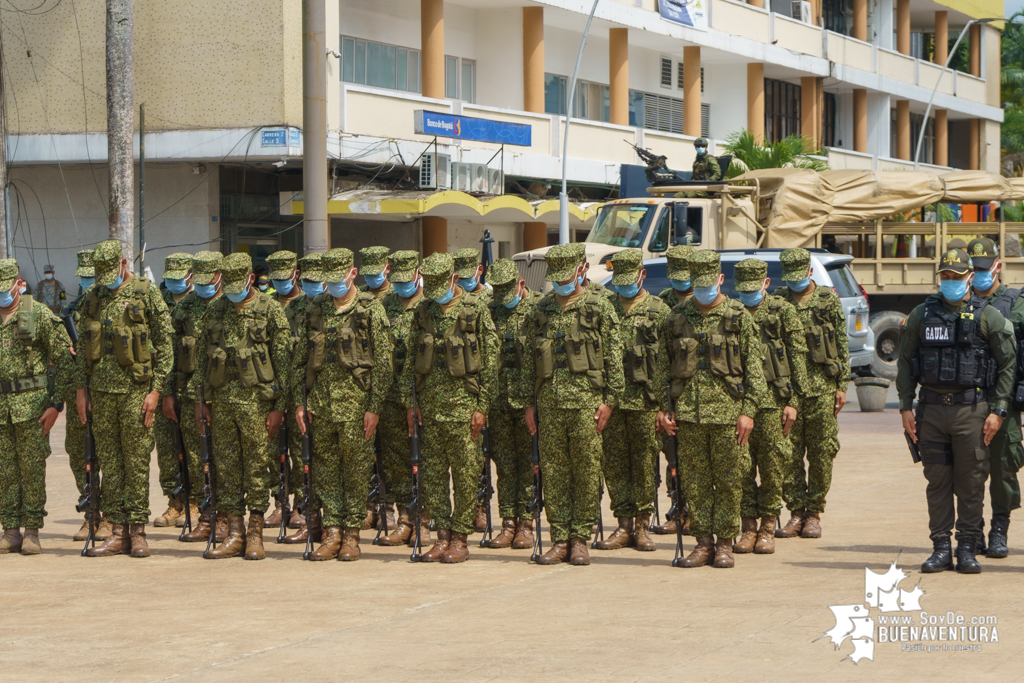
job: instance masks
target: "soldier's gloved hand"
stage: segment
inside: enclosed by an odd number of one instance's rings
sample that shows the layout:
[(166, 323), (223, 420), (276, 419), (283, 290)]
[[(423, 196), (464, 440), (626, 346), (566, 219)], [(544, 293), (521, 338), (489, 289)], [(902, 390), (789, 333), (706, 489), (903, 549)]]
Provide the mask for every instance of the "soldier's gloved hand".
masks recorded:
[(746, 445), (754, 425), (754, 422), (752, 418), (741, 414), (737, 421), (736, 432), (737, 442), (741, 447)]
[(305, 435), (307, 427), (305, 408), (300, 404), (296, 409), (295, 415), (296, 421), (299, 427), (301, 435)]
[(57, 419), (59, 415), (57, 409), (51, 406), (52, 407), (46, 409), (38, 421), (38, 422), (43, 424), (43, 436), (46, 437), (49, 433)]
[(916, 445), (917, 441), (917, 428), (913, 410), (905, 410), (901, 412), (901, 416), (903, 428), (907, 434), (909, 434), (912, 440)]
[(598, 434), (602, 433), (611, 415), (613, 408), (606, 405), (603, 402), (599, 407), (594, 416), (597, 423), (596, 430)]
[(837, 391), (836, 394), (835, 412), (835, 416), (838, 416), (838, 414), (846, 404), (846, 391)]
[(160, 396), (158, 391), (155, 390), (148, 393), (143, 403), (142, 409), (144, 424), (147, 428), (152, 426), (156, 409), (160, 400)]
[(363, 426), (364, 424), (364, 437), (366, 440), (370, 440), (379, 422), (379, 415), (370, 412), (366, 412), (364, 415)]
[(476, 440), (486, 423), (486, 416), (479, 412), (475, 411), (474, 412), (471, 419), (472, 439)]
[(537, 435), (536, 413), (536, 409), (533, 405), (525, 409), (525, 419), (529, 433), (533, 436)]
[(984, 424), (983, 432), (985, 445), (988, 446), (1001, 427), (1004, 418), (1001, 417), (995, 414), (989, 414)]
[(268, 435), (268, 441), (272, 441), (284, 420), (284, 415), (283, 411), (272, 411), (267, 415), (266, 424)]
[(410, 437), (413, 437), (414, 427), (414, 422), (420, 426), (423, 424), (422, 417), (419, 407), (418, 407), (408, 409), (407, 414), (407, 423)]
[(795, 407), (787, 406), (782, 410), (782, 427), (783, 425), (782, 434), (787, 437), (797, 417), (797, 411)]
[(164, 416), (173, 421), (178, 422), (178, 418), (176, 412), (175, 397), (169, 395), (163, 397), (162, 408)]
[(87, 401), (86, 394), (86, 389), (82, 388), (78, 388), (76, 394), (76, 407), (81, 423), (86, 425), (88, 412), (91, 411), (91, 402)]

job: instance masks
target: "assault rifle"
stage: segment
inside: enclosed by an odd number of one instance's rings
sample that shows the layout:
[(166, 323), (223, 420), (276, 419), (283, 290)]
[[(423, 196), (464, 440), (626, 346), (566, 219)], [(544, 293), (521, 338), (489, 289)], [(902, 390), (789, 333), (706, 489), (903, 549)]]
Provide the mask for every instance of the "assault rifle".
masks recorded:
[(312, 464), (311, 429), (311, 422), (308, 415), (307, 396), (305, 388), (303, 388), (303, 419), (305, 428), (301, 440), (301, 457), (303, 472), (302, 494), (303, 499), (300, 505), (300, 513), (305, 517), (307, 536), (303, 557), (304, 561), (309, 559), (313, 551), (312, 545), (314, 541), (313, 536), (312, 516), (314, 512), (314, 494), (311, 468)]
[(658, 492), (662, 483), (662, 477), (660, 469), (660, 452), (655, 452), (654, 457), (655, 489), (654, 502), (654, 512), (648, 530), (653, 533), (657, 527), (661, 525), (658, 496)]
[(417, 406), (415, 380), (412, 389), (413, 423), (410, 441), (412, 480), (412, 500), (409, 508), (413, 512), (414, 535), (413, 551), (410, 557), (410, 562), (419, 562), (422, 557), (421, 535), (423, 499), (422, 495), (420, 474), (421, 458), (419, 424), (415, 410)]
[(590, 548), (597, 549), (599, 543), (604, 541), (603, 518), (602, 506), (604, 490), (604, 479), (603, 474), (599, 474), (599, 486), (596, 525), (598, 528)]
[(687, 182), (685, 179), (679, 176), (667, 166), (667, 157), (663, 155), (656, 155), (626, 140), (623, 141), (633, 148), (638, 156), (646, 165), (645, 174), (648, 182), (653, 183), (667, 181), (676, 181)]
[(217, 518), (217, 505), (216, 478), (212, 450), (212, 439), (204, 393), (204, 388), (201, 383), (197, 392), (197, 402), (199, 410), (200, 461), (204, 476), (203, 499), (199, 506), (200, 512), (206, 515), (210, 528), (210, 532), (204, 558), (211, 550), (216, 548)]
[(484, 460), (483, 468), (479, 480), (480, 487), (477, 496), (477, 506), (485, 508), (486, 520), (486, 528), (479, 544), (481, 548), (488, 547), (488, 543), (493, 539), (491, 504), (495, 491), (493, 486), (491, 472), (491, 441), (488, 427), (485, 425), (482, 430), (481, 435)]
[(533, 550), (531, 556), (531, 561), (535, 561), (540, 558), (543, 550), (541, 527), (541, 513), (544, 507), (542, 474), (540, 467), (539, 434), (539, 412), (535, 396), (535, 420), (536, 432), (532, 437), (532, 454), (531, 459), (533, 471), (533, 495), (530, 506), (535, 532)]
[(289, 433), (288, 433), (287, 418), (283, 423), (278, 434), (278, 455), (279, 461), (278, 486), (274, 496), (281, 508), (281, 521), (277, 543), (283, 543), (287, 533), (287, 527), (291, 514), (289, 498), (290, 494), (289, 487), (290, 471), (289, 448)]
[(185, 534), (192, 531), (191, 508), (192, 490), (188, 467), (180, 424), (180, 411), (176, 411), (178, 420), (173, 422), (173, 442), (178, 461), (178, 472), (175, 486), (172, 496), (182, 504), (185, 517), (185, 523), (179, 536), (180, 542)]
[(90, 406), (91, 399), (88, 387), (86, 387), (86, 407), (87, 405), (84, 442), (85, 481), (81, 498), (75, 509), (80, 513), (87, 511), (89, 528), (84, 548), (81, 552), (82, 556), (86, 556), (88, 549), (95, 546), (95, 531), (96, 519), (99, 514), (99, 503), (100, 491), (99, 468), (95, 448), (92, 413)]
[[(681, 567), (683, 560), (683, 543), (682, 539), (683, 525), (683, 514), (682, 495), (678, 467), (677, 435), (667, 433), (665, 443), (665, 453), (671, 479), (671, 485), (676, 501), (674, 506), (676, 526), (676, 543), (675, 556), (672, 562), (672, 567)], [(671, 385), (666, 388), (669, 406), (672, 406)], [(671, 420), (675, 421), (675, 412), (671, 409)], [(669, 519), (672, 514), (671, 509), (665, 519)]]
[(383, 455), (380, 440), (380, 431), (377, 430), (374, 443), (374, 470), (370, 484), (371, 489), (368, 495), (368, 502), (375, 504), (377, 510), (378, 522), (377, 532), (373, 541), (373, 545), (379, 545), (381, 538), (389, 534), (387, 519), (387, 490), (386, 477), (383, 462)]

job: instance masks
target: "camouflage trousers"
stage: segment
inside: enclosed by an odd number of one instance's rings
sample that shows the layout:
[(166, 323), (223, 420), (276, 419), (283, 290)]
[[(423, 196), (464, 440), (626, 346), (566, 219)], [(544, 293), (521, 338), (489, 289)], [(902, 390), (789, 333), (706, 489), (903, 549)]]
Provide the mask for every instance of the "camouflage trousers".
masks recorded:
[[(424, 418), (421, 428), (421, 444), (423, 464), (421, 485), (424, 491), (426, 508), (435, 522), (437, 528), (450, 530), (454, 533), (473, 534), (477, 487), (483, 463), (477, 443), (472, 438), (470, 422), (450, 422), (432, 421)], [(453, 488), (454, 508), (449, 490), (449, 477)]]
[(65, 413), (66, 418), (65, 435), (65, 450), (68, 456), (70, 468), (73, 474), (79, 495), (83, 493), (86, 477), (84, 456), (86, 427), (81, 421), (77, 413), (74, 400), (66, 402), (67, 407)]
[(654, 509), (656, 461), (660, 450), (660, 440), (655, 431), (657, 411), (642, 411), (615, 409), (612, 414), (602, 435), (603, 445), (602, 468), (610, 499), (611, 508), (615, 517), (635, 517), (642, 514), (652, 514)]
[(407, 411), (403, 406), (391, 401), (385, 401), (382, 408), (378, 428), (381, 445), (387, 488), (387, 503), (408, 506), (412, 501), (412, 481), (411, 456), (408, 433)]
[(602, 440), (596, 429), (595, 408), (567, 409), (546, 408), (539, 411), (539, 443), (545, 505), (552, 543), (567, 541), (572, 538), (589, 540), (597, 517), (599, 501), (600, 467), (602, 452)]
[(1011, 410), (1001, 429), (996, 433), (990, 445), (991, 465), (989, 488), (991, 509), (993, 514), (1009, 515), (1012, 511), (1021, 507), (1021, 492), (1017, 474), (1024, 464), (1024, 447), (1021, 442), (1011, 442), (1008, 436), (1007, 427), (1010, 420), (1020, 421), (1020, 411)]
[(178, 471), (178, 460), (174, 442), (173, 421), (165, 417), (159, 405), (154, 418), (154, 432), (157, 454), (158, 474), (160, 486), (164, 495), (170, 497), (175, 488)]
[[(783, 496), (790, 511), (805, 510), (821, 513), (825, 511), (826, 496), (830, 487), (834, 459), (839, 449), (837, 420), (835, 416), (835, 394), (829, 393), (825, 395), (801, 398), (797, 418), (790, 432), (792, 454), (783, 469)], [(807, 465), (804, 464), (805, 452)]]
[(219, 402), (211, 406), (213, 456), (216, 472), (218, 504), (218, 512), (225, 514), (244, 515), (246, 507), (253, 513), (264, 514), (268, 508), (270, 483), (268, 466), (276, 449), (276, 442), (269, 441), (265, 422), (270, 411), (270, 402), (250, 403)]
[(149, 489), (150, 457), (154, 447), (153, 428), (144, 426), (142, 405), (149, 390), (148, 386), (132, 387), (128, 393), (120, 394), (91, 391), (93, 411), (93, 433), (103, 480), (101, 508), (112, 524), (146, 524), (149, 517)]
[[(201, 500), (202, 489), (204, 484), (204, 478), (200, 461), (200, 437), (197, 425), (194, 418), (195, 408), (195, 402), (187, 401), (180, 406), (180, 425), (191, 489), (191, 501), (197, 503)], [(176, 453), (174, 467), (177, 473), (177, 466)]]
[(746, 448), (742, 457), (742, 495), (740, 515), (748, 518), (778, 516), (782, 506), (782, 464), (791, 461), (792, 445), (788, 437), (782, 434), (782, 409), (759, 410)]
[(704, 424), (680, 422), (678, 436), (678, 451), (681, 468), (688, 472), (684, 480), (686, 487), (685, 494), (690, 506), (691, 530), (695, 538), (714, 536), (721, 538), (734, 538), (740, 530), (741, 472), (742, 448), (737, 444), (734, 425)]
[(46, 501), (45, 480), (48, 437), (43, 437), (42, 426), (35, 418), (26, 421), (13, 424), (6, 420), (0, 423), (0, 521), (4, 529), (23, 527), (37, 529), (42, 528)]
[(373, 465), (373, 440), (364, 439), (363, 420), (340, 422), (318, 419), (314, 415), (312, 438), (314, 465), (312, 471), (315, 490), (323, 509), (323, 526), (338, 526), (351, 529), (361, 529), (366, 513), (366, 504), (370, 477)]
[(525, 423), (524, 411), (520, 409), (492, 410), (489, 416), (489, 428), (491, 440), (491, 456), (496, 468), (499, 515), (503, 518), (527, 518), (531, 515), (529, 507), (532, 500), (533, 482), (532, 455), (532, 438)]

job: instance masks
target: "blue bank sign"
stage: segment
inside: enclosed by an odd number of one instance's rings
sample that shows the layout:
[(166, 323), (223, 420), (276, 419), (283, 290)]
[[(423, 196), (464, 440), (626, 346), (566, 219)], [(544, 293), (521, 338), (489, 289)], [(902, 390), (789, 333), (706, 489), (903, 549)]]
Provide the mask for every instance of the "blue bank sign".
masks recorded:
[(415, 132), (419, 134), (500, 144), (523, 146), (532, 146), (532, 126), (523, 124), (419, 110), (415, 110), (414, 115)]
[(708, 24), (706, 9), (707, 0), (658, 0), (659, 11), (662, 18), (668, 21), (701, 30), (707, 30)]

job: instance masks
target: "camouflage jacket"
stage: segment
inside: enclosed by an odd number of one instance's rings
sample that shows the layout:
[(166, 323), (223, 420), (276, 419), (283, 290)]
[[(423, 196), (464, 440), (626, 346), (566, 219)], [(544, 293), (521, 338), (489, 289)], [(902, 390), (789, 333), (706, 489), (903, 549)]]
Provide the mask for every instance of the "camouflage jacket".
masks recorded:
[(358, 286), (358, 291), (362, 293), (372, 293), (376, 301), (381, 301), (388, 295), (394, 292), (394, 290), (390, 282), (387, 282), (385, 287), (384, 287), (378, 291), (370, 292), (368, 285), (364, 284)]
[(722, 179), (722, 170), (717, 158), (707, 153), (701, 160), (700, 156), (693, 161), (691, 180), (696, 181), (714, 181)]
[(496, 392), (498, 339), (486, 305), (478, 299), (468, 303), (463, 300), (465, 293), (458, 289), (459, 300), (444, 313), (442, 307), (432, 300), (423, 300), (418, 304), (406, 340), (406, 361), (399, 379), (401, 397), (406, 408), (412, 407), (411, 393), (412, 383), (417, 376), (414, 369), (418, 342), (424, 330), (420, 318), (421, 312), (433, 323), (435, 339), (442, 340), (451, 328), (456, 324), (464, 308), (472, 307), (476, 316), (481, 359), (481, 368), (478, 375), (479, 393), (471, 393), (464, 377), (454, 377), (443, 367), (435, 367), (421, 379), (417, 387), (417, 403), (424, 419), (445, 422), (468, 422), (475, 411), (487, 416)]
[(668, 305), (670, 309), (675, 307), (677, 305), (685, 303), (693, 297), (693, 291), (692, 290), (681, 299), (674, 288), (669, 287), (659, 292), (658, 297)]
[(176, 395), (180, 390), (182, 395), (177, 397), (183, 402), (194, 403), (197, 399), (195, 392), (190, 390), (189, 384), (194, 373), (184, 373), (182, 363), (180, 341), (183, 336), (191, 336), (197, 340), (197, 353), (199, 332), (205, 325), (210, 306), (219, 296), (209, 301), (200, 297), (191, 289), (171, 310), (171, 321), (175, 339), (174, 361), (172, 371), (168, 376), (168, 380), (162, 393), (166, 395)]
[(294, 285), (292, 292), (298, 291), (298, 294), (290, 297), (284, 297), (278, 292), (275, 289), (271, 295), (274, 301), (278, 303), (287, 313), (288, 307), (298, 300), (306, 298), (300, 287), (297, 285)]
[(618, 407), (622, 409), (644, 411), (658, 410), (667, 400), (664, 395), (669, 381), (669, 365), (664, 324), (671, 309), (659, 298), (644, 290), (646, 294), (643, 300), (635, 304), (627, 314), (619, 296), (615, 296), (611, 301), (619, 322), (616, 333), (623, 350), (623, 370), (625, 378), (624, 389), (618, 400)]
[(524, 351), (525, 341), (521, 335), (526, 321), (534, 306), (542, 297), (540, 293), (528, 291), (519, 303), (512, 309), (492, 302), (489, 306), (500, 344), (497, 396), (492, 408), (499, 410), (523, 409), (533, 404), (532, 392), (523, 394), (521, 359)]
[(841, 371), (837, 377), (830, 377), (826, 374), (824, 366), (811, 362), (808, 354), (806, 365), (808, 379), (803, 389), (803, 396), (814, 397), (838, 391), (846, 391), (850, 374), (850, 366), (846, 317), (839, 297), (830, 289), (815, 285), (815, 289), (801, 305), (788, 287), (780, 287), (773, 292), (794, 305), (800, 318), (806, 336), (814, 323), (813, 312), (820, 302), (827, 311), (826, 317), (835, 327), (837, 347)]
[(60, 281), (55, 279), (48, 281), (44, 279), (37, 284), (36, 299), (48, 307), (53, 312), (57, 314), (66, 303), (67, 297), (64, 286)]
[[(297, 405), (302, 401), (303, 391), (307, 385), (307, 377), (315, 377), (312, 388), (308, 391), (306, 407), (312, 415), (335, 422), (362, 421), (364, 413), (368, 412), (379, 415), (386, 395), (392, 385), (392, 345), (386, 313), (378, 300), (360, 293), (340, 311), (329, 294), (318, 295), (307, 309), (319, 307), (321, 314), (321, 329), (324, 335), (326, 358), (319, 372), (307, 374), (307, 368), (310, 358), (310, 316), (304, 316), (299, 333), (300, 340), (294, 347), (291, 381), (292, 402)], [(368, 311), (369, 350), (374, 362), (369, 374), (369, 386), (364, 389), (353, 373), (339, 362), (338, 336), (336, 331), (346, 325), (354, 326), (355, 314), (360, 307)]]
[[(25, 312), (34, 323), (34, 333), (26, 339), (27, 330), (18, 335), (22, 307), (12, 313), (6, 322), (0, 323), (0, 422), (14, 424), (38, 419), (52, 403), (61, 401), (71, 393), (69, 387), (74, 383), (75, 365), (69, 350), (71, 342), (63, 323), (45, 304), (22, 295), (23, 304), (31, 303), (31, 313), (25, 305)], [(56, 366), (56, 382), (51, 391), (48, 381), (48, 367), (51, 362)], [(23, 380), (23, 390), (12, 393), (14, 380)]]
[[(770, 362), (766, 346), (768, 339), (766, 325), (777, 326), (788, 356), (792, 391), (791, 396), (783, 399), (775, 388), (769, 387), (770, 391), (764, 395), (766, 399), (760, 407), (767, 410), (778, 409), (788, 406), (797, 408), (799, 404), (799, 396), (803, 394), (803, 388), (807, 382), (806, 358), (807, 350), (803, 327), (795, 308), (791, 303), (774, 295), (768, 294), (752, 315), (758, 330), (763, 349), (762, 357), (765, 364)], [(771, 314), (769, 304), (772, 299), (781, 303), (780, 315)], [(769, 320), (776, 317), (781, 319)]]
[(417, 306), (422, 300), (422, 295), (418, 294), (412, 298), (407, 306), (403, 306), (402, 301), (392, 289), (387, 296), (380, 300), (390, 324), (389, 328), (393, 351), (393, 376), (391, 386), (385, 400), (405, 405), (407, 399), (403, 397), (400, 389), (401, 385), (399, 381), (407, 361), (407, 341)]

